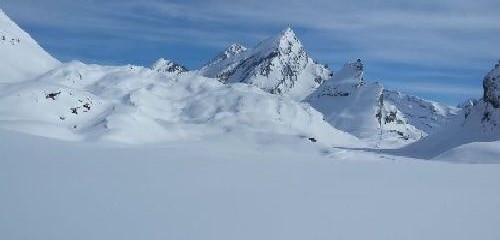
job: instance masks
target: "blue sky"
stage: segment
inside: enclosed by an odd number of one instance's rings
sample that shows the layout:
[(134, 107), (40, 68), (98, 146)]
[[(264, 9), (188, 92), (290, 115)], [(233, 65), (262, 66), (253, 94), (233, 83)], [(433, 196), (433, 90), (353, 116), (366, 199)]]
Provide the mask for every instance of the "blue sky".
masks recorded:
[(430, 0), (408, 1), (397, 0), (353, 1), (318, 0), (314, 1), (278, 0), (254, 1), (202, 0), (169, 1), (149, 0), (1, 0), (0, 6), (6, 13), (34, 37), (44, 48), (63, 61), (77, 59), (89, 63), (150, 65), (156, 59), (162, 57), (171, 59), (194, 69), (199, 67), (228, 45), (236, 42), (252, 47), (262, 39), (275, 35), (290, 23), (312, 57), (319, 62), (327, 64), (335, 71), (347, 61), (358, 58), (365, 60), (366, 80), (382, 82), (385, 86), (430, 99), (454, 105), (470, 97), (480, 97), (482, 89), (481, 79), (500, 57), (500, 0)]

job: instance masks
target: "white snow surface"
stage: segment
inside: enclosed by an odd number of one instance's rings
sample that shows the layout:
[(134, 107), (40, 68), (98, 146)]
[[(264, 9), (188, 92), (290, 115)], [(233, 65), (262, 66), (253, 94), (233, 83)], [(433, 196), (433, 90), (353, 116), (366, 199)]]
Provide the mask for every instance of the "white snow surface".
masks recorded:
[(33, 78), (57, 66), (60, 62), (54, 58), (40, 47), (36, 41), (32, 39), (30, 35), (23, 30), (15, 23), (0, 9), (0, 84), (23, 81)]
[(64, 142), (0, 130), (0, 153), (0, 232), (3, 240), (121, 239), (188, 239), (192, 240), (231, 239), (283, 239), (416, 240), (469, 239), (496, 240), (500, 235), (500, 190), (500, 165), (449, 164), (437, 162), (415, 161), (397, 157), (347, 151), (326, 156), (317, 151), (317, 144), (290, 137), (269, 136), (270, 142), (260, 133), (256, 139), (221, 136), (205, 141), (181, 141), (164, 144), (131, 145)]
[(247, 49), (240, 45), (233, 45), (217, 56), (200, 70), (199, 74), (208, 77), (218, 78), (222, 82), (227, 83), (244, 82), (258, 87), (268, 92), (286, 96), (296, 100), (302, 100), (315, 90), (318, 86), (330, 76), (331, 71), (323, 65), (315, 63), (313, 59), (309, 57), (300, 41), (291, 28), (287, 28), (278, 35), (269, 39), (265, 40), (260, 43), (253, 49)]

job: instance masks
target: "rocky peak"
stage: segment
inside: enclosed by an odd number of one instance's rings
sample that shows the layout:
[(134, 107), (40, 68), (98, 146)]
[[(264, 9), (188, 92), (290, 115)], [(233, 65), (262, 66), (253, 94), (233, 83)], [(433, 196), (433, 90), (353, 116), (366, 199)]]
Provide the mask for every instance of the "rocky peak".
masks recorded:
[(278, 54), (281, 56), (293, 55), (297, 56), (304, 55), (304, 57), (308, 57), (304, 50), (304, 48), (301, 42), (292, 29), (289, 27), (280, 32), (277, 36), (265, 40), (258, 45), (255, 49), (258, 52), (267, 52), (271, 54)]
[(172, 61), (161, 58), (154, 63), (152, 67), (152, 70), (154, 70), (158, 72), (167, 73), (175, 73), (180, 74), (184, 72), (187, 72), (188, 70), (187, 68), (179, 64), (172, 62)]
[(330, 77), (331, 72), (325, 65), (317, 64), (309, 57), (300, 41), (291, 28), (287, 28), (275, 36), (261, 42), (254, 48), (245, 51), (238, 46), (228, 48), (228, 52), (232, 53), (236, 49), (237, 54), (221, 54), (200, 70), (199, 73), (204, 76), (217, 78), (222, 82), (227, 83), (242, 82), (254, 85), (270, 93), (290, 96), (294, 99), (298, 100), (302, 100), (311, 93), (323, 82)]
[(247, 50), (248, 49), (244, 46), (236, 43), (231, 45), (222, 53), (225, 58), (229, 58)]
[(500, 60), (491, 71), (485, 77), (483, 82), (484, 96), (483, 94), (484, 101), (489, 103), (495, 108), (500, 108)]

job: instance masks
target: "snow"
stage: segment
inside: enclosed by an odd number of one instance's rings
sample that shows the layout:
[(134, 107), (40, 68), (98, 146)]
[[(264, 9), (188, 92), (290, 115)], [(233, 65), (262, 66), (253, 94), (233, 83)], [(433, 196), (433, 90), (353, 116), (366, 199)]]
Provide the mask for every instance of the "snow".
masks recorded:
[(433, 158), (433, 160), (438, 161), (445, 161), (457, 163), (491, 163), (500, 164), (500, 141), (493, 141), (491, 142), (476, 142), (464, 144), (454, 148), (452, 148), (441, 154)]
[(249, 141), (241, 138), (219, 137), (206, 141), (181, 141), (158, 145), (114, 145), (64, 142), (0, 130), (0, 139), (10, 139), (1, 143), (0, 176), (0, 231), (3, 239), (195, 239), (434, 239), (497, 239), (500, 234), (497, 224), (500, 220), (499, 202), (500, 166), (474, 165), (461, 165), (400, 159), (392, 160), (374, 155), (357, 153), (351, 159), (337, 160), (342, 153), (328, 157), (320, 155), (315, 144), (284, 136), (276, 143)]
[(434, 101), (425, 100), (418, 97), (409, 95), (393, 90), (384, 89), (384, 100), (391, 103), (393, 105), (403, 114), (407, 122), (423, 132), (426, 136), (431, 133), (436, 129), (439, 128), (447, 123), (457, 115), (461, 108), (448, 106)]
[[(457, 152), (452, 149), (468, 143), (479, 142), (492, 142), (488, 145), (496, 146), (497, 149), (500, 149), (500, 110), (492, 107), (492, 105), (481, 100), (476, 105), (466, 108), (461, 112), (452, 121), (420, 141), (400, 150), (405, 155), (420, 158), (431, 158), (450, 150)], [(470, 155), (463, 156), (465, 161), (474, 162), (491, 162), (491, 157), (484, 159), (478, 156), (470, 159)], [(492, 157), (500, 160), (499, 155)], [(472, 152), (478, 152), (474, 148)]]
[(60, 62), (42, 49), (35, 40), (15, 23), (0, 9), (0, 84), (27, 80), (35, 77), (57, 66)]
[(330, 76), (331, 72), (324, 65), (316, 64), (306, 53), (302, 44), (291, 28), (287, 28), (278, 35), (263, 41), (254, 48), (248, 50), (240, 45), (233, 45), (220, 54), (201, 69), (198, 74), (208, 77), (219, 78), (222, 82), (227, 83), (244, 82), (258, 87), (267, 92), (273, 93), (289, 97), (296, 100), (302, 100), (310, 94), (324, 81)]

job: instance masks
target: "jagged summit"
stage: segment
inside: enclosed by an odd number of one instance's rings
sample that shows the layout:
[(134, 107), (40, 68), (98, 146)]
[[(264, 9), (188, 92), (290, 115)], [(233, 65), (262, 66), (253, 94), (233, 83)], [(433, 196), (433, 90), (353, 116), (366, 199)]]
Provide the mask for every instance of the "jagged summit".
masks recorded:
[(32, 39), (30, 35), (23, 30), (0, 9), (0, 61), (3, 63), (0, 67), (0, 83), (25, 81), (33, 78), (55, 67), (59, 64), (59, 61), (54, 58), (40, 47), (36, 41)]
[(171, 73), (175, 73), (180, 74), (184, 72), (187, 72), (188, 70), (187, 68), (179, 64), (173, 62), (169, 60), (163, 59), (165, 58), (160, 58), (155, 62), (151, 68), (153, 70), (158, 71), (156, 72)]
[(483, 82), (483, 86), (484, 92), (483, 97), (484, 101), (488, 102), (489, 103), (494, 107), (496, 108), (500, 108), (500, 59), (499, 61), (491, 71), (485, 77)]
[[(207, 77), (214, 77), (225, 83), (243, 82), (251, 84), (271, 93), (288, 96), (297, 100), (302, 100), (311, 93), (324, 81), (330, 77), (331, 71), (323, 65), (317, 64), (308, 56), (301, 42), (291, 28), (287, 28), (279, 34), (261, 42), (254, 48), (244, 51), (240, 51), (228, 58), (218, 61), (214, 61), (200, 69), (200, 74)], [(221, 59), (216, 57), (216, 60)]]

